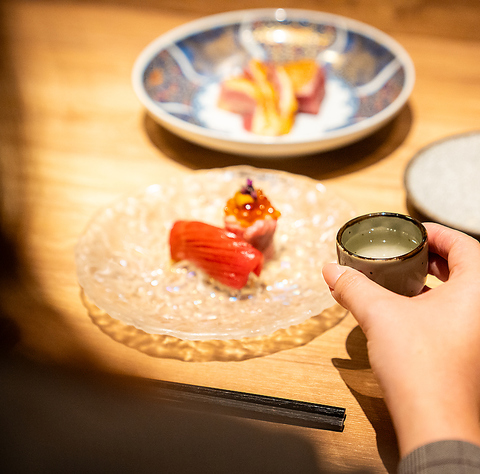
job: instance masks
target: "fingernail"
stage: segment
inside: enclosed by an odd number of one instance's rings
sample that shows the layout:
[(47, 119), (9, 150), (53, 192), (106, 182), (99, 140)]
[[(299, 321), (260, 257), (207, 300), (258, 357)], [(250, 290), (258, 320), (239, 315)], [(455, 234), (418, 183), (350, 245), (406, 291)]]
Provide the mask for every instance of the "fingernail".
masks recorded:
[(343, 266), (339, 265), (335, 263), (329, 263), (324, 266), (322, 270), (323, 276), (326, 282), (330, 289), (334, 289), (336, 283), (339, 277), (345, 272), (347, 268)]

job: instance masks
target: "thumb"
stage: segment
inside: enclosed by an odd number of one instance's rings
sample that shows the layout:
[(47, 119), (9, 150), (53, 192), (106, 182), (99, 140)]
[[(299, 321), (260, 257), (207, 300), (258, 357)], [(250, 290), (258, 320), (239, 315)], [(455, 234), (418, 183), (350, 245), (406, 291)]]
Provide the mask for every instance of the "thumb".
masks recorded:
[(332, 295), (338, 303), (352, 313), (362, 327), (369, 324), (371, 318), (378, 314), (386, 312), (386, 309), (393, 304), (398, 304), (400, 296), (382, 287), (357, 270), (346, 266), (342, 266), (334, 263), (329, 263), (324, 266), (322, 270), (324, 278), (332, 293)]

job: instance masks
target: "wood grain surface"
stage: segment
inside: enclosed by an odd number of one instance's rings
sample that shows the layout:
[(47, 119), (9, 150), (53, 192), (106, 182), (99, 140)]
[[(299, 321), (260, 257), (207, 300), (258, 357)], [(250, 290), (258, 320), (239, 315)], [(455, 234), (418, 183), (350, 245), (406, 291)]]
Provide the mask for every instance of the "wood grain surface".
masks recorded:
[(215, 2), (201, 0), (37, 1), (14, 0), (1, 2), (0, 152), (1, 254), (0, 307), (2, 352), (44, 364), (56, 364), (70, 368), (152, 378), (314, 402), (346, 408), (345, 430), (340, 433), (301, 427), (266, 425), (306, 439), (321, 459), (326, 472), (395, 472), (398, 455), (392, 424), (368, 363), (365, 339), (352, 316), (339, 307), (332, 308), (326, 317), (332, 328), (319, 316), (300, 326), (273, 336), (244, 341), (189, 342), (163, 336), (152, 336), (124, 326), (92, 307), (82, 295), (75, 275), (74, 245), (90, 218), (100, 208), (128, 192), (194, 170), (244, 164), (287, 171), (315, 178), (355, 205), (358, 213), (383, 210), (408, 212), (403, 185), (403, 170), (413, 154), (428, 143), (452, 134), (480, 129), (480, 9), (478, 1), (419, 0), (285, 1), (281, 7), (316, 9), (341, 14), (372, 24), (394, 37), (410, 53), (416, 68), (416, 84), (410, 100), (395, 119), (372, 136), (345, 148), (307, 157), (280, 160), (247, 158), (201, 148), (169, 133), (150, 119), (133, 93), (129, 76), (137, 55), (154, 38), (176, 26), (205, 15), (240, 8), (277, 6), (277, 2), (248, 0)]

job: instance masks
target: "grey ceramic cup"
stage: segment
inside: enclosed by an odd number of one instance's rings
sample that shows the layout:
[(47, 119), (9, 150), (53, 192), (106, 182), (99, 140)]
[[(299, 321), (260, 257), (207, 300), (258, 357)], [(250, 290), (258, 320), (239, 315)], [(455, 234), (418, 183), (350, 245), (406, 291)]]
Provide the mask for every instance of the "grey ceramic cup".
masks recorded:
[(349, 221), (341, 227), (337, 234), (336, 242), (338, 263), (357, 269), (382, 286), (396, 293), (408, 296), (414, 296), (420, 293), (425, 284), (428, 271), (428, 248), (426, 228), (418, 221), (409, 216), (397, 213), (381, 212), (359, 216)]

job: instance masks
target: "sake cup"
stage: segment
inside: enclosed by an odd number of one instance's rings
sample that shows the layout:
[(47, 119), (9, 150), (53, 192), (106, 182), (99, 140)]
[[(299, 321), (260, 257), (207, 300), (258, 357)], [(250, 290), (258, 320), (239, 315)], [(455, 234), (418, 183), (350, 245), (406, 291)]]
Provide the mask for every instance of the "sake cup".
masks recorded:
[(338, 231), (336, 239), (337, 256), (339, 264), (349, 266), (358, 270), (380, 285), (396, 293), (407, 296), (414, 296), (420, 293), (424, 287), (428, 271), (428, 246), (426, 229), (419, 221), (409, 216), (397, 213), (381, 212), (359, 216), (345, 223)]

